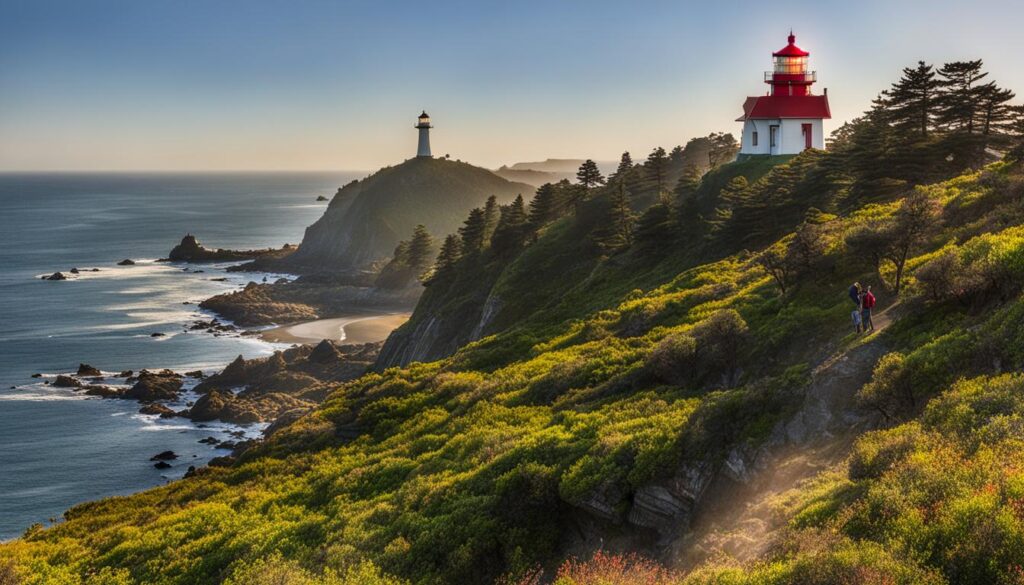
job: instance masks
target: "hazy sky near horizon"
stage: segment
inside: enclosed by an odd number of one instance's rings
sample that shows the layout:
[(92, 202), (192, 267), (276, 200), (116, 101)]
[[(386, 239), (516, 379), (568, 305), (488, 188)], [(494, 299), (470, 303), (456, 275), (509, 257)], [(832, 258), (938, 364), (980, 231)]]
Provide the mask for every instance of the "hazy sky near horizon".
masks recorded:
[(931, 62), (983, 57), (993, 80), (1024, 94), (1024, 36), (1020, 32), (1024, 4), (1007, 0), (864, 0), (857, 2), (776, 0), (771, 2), (597, 1), (441, 1), (430, 2), (295, 0), (0, 0), (0, 170), (372, 169), (413, 156), (416, 145), (415, 117), (425, 108), (434, 119), (433, 151), (486, 166), (552, 157), (585, 157), (611, 161), (627, 148), (640, 159), (658, 144), (667, 148), (713, 131), (740, 132), (736, 120), (745, 96), (763, 94), (762, 74), (792, 27), (819, 76), (818, 90), (828, 87), (833, 115), (826, 132), (862, 112), (877, 93), (898, 77), (901, 68), (922, 59)]

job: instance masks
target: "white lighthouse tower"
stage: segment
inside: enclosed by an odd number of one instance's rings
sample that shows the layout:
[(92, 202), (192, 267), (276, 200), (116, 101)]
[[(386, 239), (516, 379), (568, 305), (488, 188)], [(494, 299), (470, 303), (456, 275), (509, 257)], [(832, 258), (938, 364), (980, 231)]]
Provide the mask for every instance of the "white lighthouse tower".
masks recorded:
[(429, 158), (432, 156), (430, 147), (429, 132), (432, 127), (429, 116), (424, 110), (418, 118), (418, 123), (413, 127), (419, 130), (417, 157)]

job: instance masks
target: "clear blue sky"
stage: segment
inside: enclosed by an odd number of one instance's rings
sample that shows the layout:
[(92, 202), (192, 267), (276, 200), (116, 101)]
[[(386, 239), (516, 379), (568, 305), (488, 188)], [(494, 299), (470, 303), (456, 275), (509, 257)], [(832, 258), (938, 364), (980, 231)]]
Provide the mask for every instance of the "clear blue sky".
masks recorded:
[(855, 116), (910, 63), (983, 57), (995, 80), (1024, 94), (1023, 5), (1009, 0), (806, 2), (564, 1), (443, 1), (421, 2), (329, 0), (0, 0), (0, 169), (372, 169), (412, 156), (415, 146), (414, 118), (425, 107), (434, 118), (433, 151), (487, 166), (548, 157), (616, 158), (624, 148), (641, 157), (657, 144), (668, 147), (712, 131), (740, 131), (736, 119), (744, 97), (764, 92), (761, 76), (792, 26), (819, 74), (818, 88), (828, 87), (834, 118), (826, 131)]

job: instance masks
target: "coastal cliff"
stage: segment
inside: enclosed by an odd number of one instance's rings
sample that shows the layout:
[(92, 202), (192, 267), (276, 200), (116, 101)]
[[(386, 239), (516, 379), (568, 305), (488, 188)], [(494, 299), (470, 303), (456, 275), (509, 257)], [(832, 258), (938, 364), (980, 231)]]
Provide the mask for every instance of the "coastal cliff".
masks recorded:
[(291, 271), (349, 270), (362, 268), (389, 257), (397, 244), (411, 233), (417, 224), (423, 224), (435, 237), (454, 232), (467, 212), (493, 195), (501, 202), (508, 202), (521, 193), (525, 198), (533, 193), (534, 188), (526, 184), (507, 181), (488, 170), (462, 162), (443, 159), (414, 158), (392, 167), (387, 167), (360, 181), (355, 181), (339, 189), (322, 217), (307, 229), (298, 250), (282, 263)]

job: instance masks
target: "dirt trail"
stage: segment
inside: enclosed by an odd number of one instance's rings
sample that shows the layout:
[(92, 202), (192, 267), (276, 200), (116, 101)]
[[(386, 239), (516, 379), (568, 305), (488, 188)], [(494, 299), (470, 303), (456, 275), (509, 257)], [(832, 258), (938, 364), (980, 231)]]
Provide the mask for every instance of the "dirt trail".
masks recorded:
[(815, 368), (800, 409), (785, 425), (780, 425), (775, 432), (776, 445), (771, 451), (766, 469), (755, 475), (748, 484), (723, 481), (711, 490), (712, 497), (702, 505), (691, 532), (674, 546), (671, 561), (678, 569), (689, 570), (708, 560), (725, 558), (747, 563), (763, 555), (774, 544), (773, 534), (785, 523), (779, 512), (778, 503), (783, 494), (845, 460), (856, 437), (880, 423), (875, 416), (857, 407), (855, 394), (870, 378), (876, 362), (887, 352), (885, 337), (880, 333), (892, 323), (894, 305), (874, 315), (875, 332), (851, 343)]

